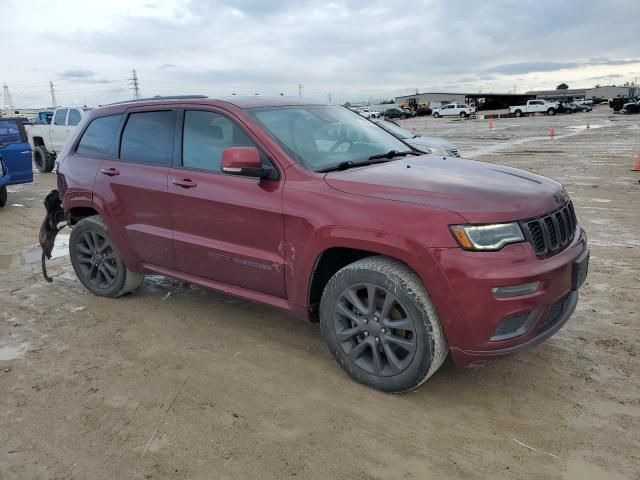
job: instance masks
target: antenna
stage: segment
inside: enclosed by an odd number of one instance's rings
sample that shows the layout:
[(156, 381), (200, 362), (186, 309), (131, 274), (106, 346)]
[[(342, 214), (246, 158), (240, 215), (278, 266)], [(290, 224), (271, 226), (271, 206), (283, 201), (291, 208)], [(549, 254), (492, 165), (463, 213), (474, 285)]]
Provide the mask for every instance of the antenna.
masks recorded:
[(50, 81), (49, 83), (50, 89), (51, 105), (54, 109), (57, 105), (57, 103), (55, 93), (54, 85), (52, 81)]
[(137, 70), (133, 69), (132, 74), (132, 78), (128, 79), (130, 87), (133, 91), (133, 99), (138, 101), (141, 97), (139, 86), (139, 82), (136, 71)]
[(3, 82), (3, 98), (4, 96), (3, 108), (5, 111), (9, 111), (13, 112), (14, 108), (13, 102), (9, 88), (7, 84)]

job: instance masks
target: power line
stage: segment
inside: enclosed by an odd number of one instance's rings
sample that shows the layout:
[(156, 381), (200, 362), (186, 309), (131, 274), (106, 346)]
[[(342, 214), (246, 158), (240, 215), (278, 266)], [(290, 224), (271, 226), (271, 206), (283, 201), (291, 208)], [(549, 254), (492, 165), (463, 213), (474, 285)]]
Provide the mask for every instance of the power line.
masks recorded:
[(136, 100), (140, 99), (141, 97), (139, 86), (139, 83), (136, 71), (137, 70), (133, 69), (132, 74), (132, 78), (128, 79), (130, 87), (133, 91), (133, 99)]
[(51, 104), (52, 108), (54, 108), (58, 105), (57, 104), (55, 93), (54, 85), (52, 81), (50, 81), (49, 84), (50, 90)]
[(3, 86), (3, 109), (6, 111), (14, 111), (14, 107), (12, 97), (8, 87), (7, 83), (4, 83)]

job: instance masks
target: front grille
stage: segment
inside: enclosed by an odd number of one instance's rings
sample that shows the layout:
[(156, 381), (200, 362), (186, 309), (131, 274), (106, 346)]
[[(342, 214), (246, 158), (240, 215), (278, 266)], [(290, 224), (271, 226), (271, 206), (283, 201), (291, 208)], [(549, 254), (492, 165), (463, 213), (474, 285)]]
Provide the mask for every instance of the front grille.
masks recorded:
[(533, 246), (538, 257), (546, 257), (558, 253), (573, 241), (577, 225), (577, 221), (572, 203), (571, 201), (559, 209), (542, 216), (520, 222), (523, 231), (527, 240)]
[(553, 304), (551, 306), (548, 310), (545, 317), (539, 325), (538, 328), (538, 333), (541, 333), (549, 329), (555, 325), (560, 319), (566, 308), (570, 294), (567, 294)]

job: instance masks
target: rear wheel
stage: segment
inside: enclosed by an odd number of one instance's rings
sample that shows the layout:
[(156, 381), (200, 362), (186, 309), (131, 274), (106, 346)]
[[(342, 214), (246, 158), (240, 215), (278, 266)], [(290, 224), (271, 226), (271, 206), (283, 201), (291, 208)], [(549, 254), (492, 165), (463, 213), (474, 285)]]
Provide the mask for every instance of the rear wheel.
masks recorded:
[(40, 172), (44, 173), (51, 172), (55, 164), (55, 157), (48, 152), (44, 146), (36, 146), (33, 152), (34, 163), (36, 167)]
[(521, 117), (522, 115), (522, 111), (520, 110), (516, 110), (514, 113), (516, 117)]
[(6, 186), (2, 186), (1, 188), (0, 186), (0, 208), (4, 207), (6, 205), (8, 197), (7, 189)]
[(411, 390), (425, 381), (441, 366), (448, 352), (448, 346), (434, 307), (419, 277), (404, 264), (388, 257), (377, 256), (363, 259), (346, 266), (330, 279), (323, 294), (320, 307), (320, 324), (323, 337), (335, 359), (354, 380), (379, 390), (396, 393)]
[[(555, 114), (556, 112), (554, 108), (550, 108), (547, 110), (547, 114), (550, 116), (556, 115)], [(571, 112), (571, 110), (568, 111)]]
[(141, 283), (144, 276), (127, 269), (115, 248), (101, 218), (97, 216), (92, 216), (80, 220), (74, 227), (70, 236), (69, 248), (72, 265), (78, 278), (87, 289), (95, 295), (113, 298), (123, 295), (137, 288)]

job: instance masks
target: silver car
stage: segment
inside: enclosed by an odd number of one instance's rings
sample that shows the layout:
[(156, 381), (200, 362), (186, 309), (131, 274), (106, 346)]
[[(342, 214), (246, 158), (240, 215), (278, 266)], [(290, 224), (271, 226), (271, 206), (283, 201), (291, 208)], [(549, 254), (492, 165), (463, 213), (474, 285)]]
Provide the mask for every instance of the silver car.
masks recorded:
[(404, 129), (399, 126), (394, 122), (386, 120), (381, 120), (374, 122), (379, 126), (396, 137), (408, 144), (420, 152), (444, 156), (460, 157), (458, 149), (453, 145), (447, 141), (441, 138), (420, 136), (414, 133)]

